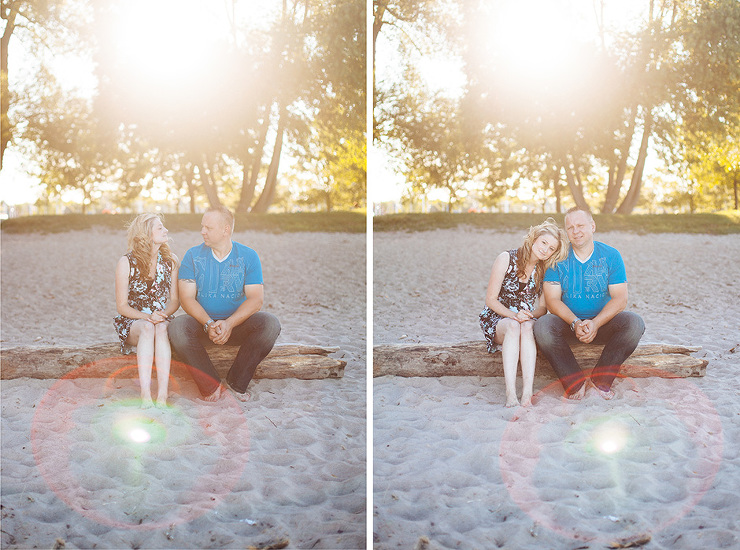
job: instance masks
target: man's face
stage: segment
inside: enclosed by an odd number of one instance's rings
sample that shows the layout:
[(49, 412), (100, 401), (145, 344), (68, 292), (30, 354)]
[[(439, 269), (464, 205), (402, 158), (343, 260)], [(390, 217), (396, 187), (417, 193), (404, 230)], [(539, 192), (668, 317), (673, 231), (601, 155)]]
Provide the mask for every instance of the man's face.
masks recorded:
[(578, 248), (593, 241), (593, 237), (595, 230), (595, 223), (584, 211), (576, 211), (569, 214), (565, 220), (565, 227), (569, 240), (574, 247)]
[(208, 212), (202, 217), (201, 230), (201, 235), (206, 246), (212, 247), (218, 245), (227, 239), (228, 235), (228, 226), (224, 222), (221, 215), (217, 212)]

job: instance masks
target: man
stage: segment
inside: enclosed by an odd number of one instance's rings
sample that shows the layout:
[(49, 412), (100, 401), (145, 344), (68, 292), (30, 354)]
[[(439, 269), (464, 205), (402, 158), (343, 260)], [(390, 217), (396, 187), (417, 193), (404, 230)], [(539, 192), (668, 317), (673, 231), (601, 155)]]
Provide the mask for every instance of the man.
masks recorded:
[(571, 244), (568, 256), (545, 274), (543, 292), (549, 313), (535, 323), (534, 331), (537, 344), (552, 366), (564, 387), (566, 398), (580, 399), (585, 395), (587, 378), (574, 357), (570, 344), (576, 342), (604, 344), (603, 351), (590, 376), (590, 382), (606, 400), (614, 396), (611, 386), (623, 363), (635, 350), (645, 329), (643, 318), (633, 313), (624, 311), (628, 297), (628, 284), (622, 257), (616, 249), (594, 240), (595, 222), (589, 211), (576, 206), (565, 214), (565, 228)]
[(235, 218), (226, 207), (214, 207), (207, 210), (202, 219), (201, 232), (204, 243), (187, 250), (179, 270), (179, 288), (181, 306), (187, 315), (177, 317), (170, 323), (168, 331), (172, 346), (188, 366), (201, 393), (206, 401), (216, 401), (221, 396), (223, 388), (220, 378), (209, 357), (205, 346), (211, 342), (216, 345), (236, 345), (240, 347), (235, 360), (226, 377), (226, 382), (237, 394), (244, 394), (260, 362), (271, 350), (280, 332), (280, 323), (274, 315), (260, 311), (263, 303), (263, 282), (260, 259), (255, 251), (231, 240)]

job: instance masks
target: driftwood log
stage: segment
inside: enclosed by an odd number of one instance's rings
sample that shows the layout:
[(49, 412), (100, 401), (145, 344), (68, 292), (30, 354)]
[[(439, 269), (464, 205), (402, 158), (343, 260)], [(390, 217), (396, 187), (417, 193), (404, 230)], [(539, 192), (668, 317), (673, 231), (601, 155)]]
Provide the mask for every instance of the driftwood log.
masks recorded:
[[(484, 342), (465, 342), (452, 344), (392, 344), (375, 346), (373, 350), (373, 373), (375, 377), (390, 375), (406, 377), (478, 376), (484, 377), (504, 376), (501, 353), (492, 354), (488, 353)], [(671, 378), (700, 377), (705, 375), (708, 361), (690, 356), (702, 348), (659, 344), (641, 344), (622, 366), (619, 376), (634, 377), (656, 377)], [(603, 348), (599, 345), (576, 344), (571, 347), (583, 370), (594, 366)], [(535, 374), (556, 377), (548, 361), (538, 352)]]
[[(100, 344), (82, 348), (20, 347), (0, 350), (0, 375), (3, 380), (23, 377), (44, 379), (73, 378), (106, 378), (114, 374), (123, 377), (137, 377), (136, 355), (120, 355), (119, 344)], [(340, 348), (293, 344), (276, 345), (270, 353), (260, 364), (254, 378), (271, 379), (289, 378), (310, 379), (339, 378), (343, 376), (345, 361), (327, 357), (331, 353), (337, 352)], [(232, 364), (238, 350), (235, 346), (213, 346), (208, 347), (209, 354), (218, 372), (224, 377)], [(187, 369), (174, 354), (170, 373), (184, 375)]]

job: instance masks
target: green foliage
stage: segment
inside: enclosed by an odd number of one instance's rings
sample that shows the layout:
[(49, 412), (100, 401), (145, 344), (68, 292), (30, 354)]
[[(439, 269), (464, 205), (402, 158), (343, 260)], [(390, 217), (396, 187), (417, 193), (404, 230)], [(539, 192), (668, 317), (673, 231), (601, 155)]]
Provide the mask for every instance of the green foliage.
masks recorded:
[[(461, 102), (447, 106), (455, 113), (444, 119), (436, 109), (420, 110), (420, 117), (429, 117), (431, 121), (415, 120), (415, 131), (420, 128), (445, 137), (438, 124), (449, 124), (452, 136), (461, 124), (468, 167), (476, 167), (457, 177), (463, 187), (468, 176), (487, 174), (487, 202), (491, 202), (520, 177), (540, 184), (542, 197), (555, 197), (559, 205), (562, 177), (575, 203), (598, 202), (603, 212), (630, 213), (640, 200), (644, 166), (656, 148), (678, 176), (697, 189), (691, 203), (698, 207), (722, 207), (737, 187), (718, 183), (716, 165), (724, 167), (724, 182), (735, 181), (730, 152), (715, 147), (709, 169), (691, 175), (686, 168), (707, 151), (691, 153), (690, 147), (676, 143), (689, 141), (688, 133), (712, 133), (714, 143), (737, 142), (740, 130), (740, 4), (735, 0), (678, 0), (674, 2), (645, 2), (640, 27), (614, 30), (609, 9), (622, 9), (617, 0), (595, 4), (600, 37), (585, 44), (581, 33), (564, 34), (560, 21), (544, 21), (541, 12), (525, 14), (515, 36), (501, 40), (515, 2), (488, 2), (484, 0), (450, 0), (458, 8), (443, 33), (427, 28), (422, 20), (397, 17), (404, 25), (404, 34), (389, 35), (401, 43), (398, 49), (413, 49), (415, 44), (444, 40), (451, 51), (462, 58), (468, 84)], [(379, 85), (375, 136), (407, 164), (409, 191), (436, 186), (434, 175), (420, 171), (417, 158), (435, 154), (438, 143), (419, 140), (413, 155), (404, 155), (407, 143), (397, 147), (392, 138), (399, 134), (412, 134), (397, 105), (423, 105), (430, 95), (408, 69), (400, 89)], [(538, 67), (512, 66), (512, 60), (521, 60), (531, 43), (543, 44), (541, 33), (551, 37), (550, 44), (561, 48), (557, 56), (539, 49), (535, 60), (549, 59), (551, 63)], [(448, 165), (436, 168), (438, 173), (455, 173), (456, 155), (441, 156), (437, 151), (436, 158)], [(425, 3), (398, 2), (399, 7), (422, 13)], [(377, 1), (376, 16), (397, 3)], [(406, 63), (410, 56), (399, 55), (393, 62)], [(727, 192), (725, 202), (718, 197), (722, 188)]]
[[(711, 214), (695, 214), (615, 215), (594, 215), (598, 232), (613, 231), (627, 231), (641, 234), (652, 233), (687, 233), (732, 234), (740, 233), (740, 213), (730, 211)], [(507, 231), (514, 230), (526, 231), (530, 227), (540, 223), (546, 216), (542, 214), (485, 214), (481, 213), (465, 214), (434, 213), (436, 214), (393, 214), (373, 217), (373, 231), (381, 232), (390, 231), (426, 231), (462, 227), (478, 229)], [(563, 214), (549, 214), (562, 226), (564, 219)]]
[[(122, 207), (130, 204), (156, 181), (165, 187), (169, 196), (179, 196), (182, 189), (190, 199), (192, 209), (204, 203), (223, 203), (240, 211), (267, 210), (275, 196), (284, 196), (284, 191), (275, 189), (282, 183), (285, 168), (280, 166), (284, 142), (291, 152), (318, 151), (327, 160), (340, 189), (332, 199), (337, 206), (364, 205), (366, 172), (364, 149), (359, 146), (365, 127), (365, 2), (361, 0), (296, 0), (276, 4), (265, 21), (253, 21), (245, 2), (215, 3), (210, 7), (224, 17), (227, 11), (246, 13), (246, 17), (232, 17), (230, 33), (207, 33), (208, 12), (184, 43), (162, 44), (162, 38), (181, 31), (182, 19), (167, 16), (158, 3), (150, 4), (146, 13), (137, 14), (126, 0), (74, 0), (70, 2), (41, 2), (52, 6), (73, 4), (81, 16), (47, 25), (46, 32), (26, 35), (28, 49), (36, 51), (39, 42), (52, 41), (81, 56), (94, 57), (98, 84), (92, 110), (76, 111), (78, 127), (86, 126), (90, 145), (101, 159), (113, 153), (116, 160), (105, 180), (118, 189), (114, 196)], [(18, 103), (23, 113), (37, 113), (39, 97), (50, 107), (46, 110), (63, 109), (76, 99), (68, 90), (64, 97), (27, 93), (19, 94)], [(46, 163), (40, 174), (56, 193), (61, 189), (59, 181), (70, 177)], [(36, 144), (33, 153), (48, 158), (48, 142), (26, 133), (25, 138)], [(194, 46), (186, 66), (168, 61), (189, 45)], [(11, 5), (34, 7), (36, 2), (19, 0)], [(321, 128), (321, 134), (310, 130), (315, 125)]]
[[(329, 232), (364, 233), (366, 229), (366, 218), (364, 214), (355, 212), (335, 212), (331, 213), (250, 214), (236, 215), (236, 231), (258, 231), (274, 233), (313, 232)], [(57, 216), (32, 216), (7, 219), (0, 222), (0, 228), (4, 234), (24, 234), (31, 233), (54, 234), (70, 231), (107, 230), (124, 232), (127, 224), (133, 219), (134, 215), (91, 215), (70, 214)], [(163, 217), (169, 231), (200, 231), (202, 214), (168, 214)]]

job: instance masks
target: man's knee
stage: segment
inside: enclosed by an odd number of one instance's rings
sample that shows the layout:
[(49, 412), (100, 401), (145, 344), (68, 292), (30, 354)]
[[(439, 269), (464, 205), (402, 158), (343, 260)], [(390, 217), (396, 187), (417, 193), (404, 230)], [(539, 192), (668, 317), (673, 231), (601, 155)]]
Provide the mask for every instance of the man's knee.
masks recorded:
[(624, 311), (619, 314), (621, 318), (620, 320), (623, 324), (623, 330), (632, 340), (639, 341), (645, 330), (645, 325), (644, 321), (640, 315), (628, 311)]
[(540, 346), (548, 346), (553, 344), (559, 333), (559, 326), (557, 325), (564, 323), (561, 319), (555, 315), (551, 314), (546, 314), (538, 319), (534, 324), (533, 331), (536, 342)]
[(167, 332), (172, 344), (176, 346), (179, 344), (185, 343), (197, 336), (197, 332), (196, 331), (198, 323), (195, 319), (187, 315), (183, 315), (174, 318), (167, 326)]
[(264, 312), (259, 312), (261, 327), (261, 332), (268, 338), (275, 340), (277, 339), (281, 331), (281, 326), (280, 322), (276, 316), (270, 313)]

